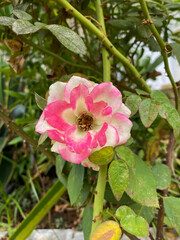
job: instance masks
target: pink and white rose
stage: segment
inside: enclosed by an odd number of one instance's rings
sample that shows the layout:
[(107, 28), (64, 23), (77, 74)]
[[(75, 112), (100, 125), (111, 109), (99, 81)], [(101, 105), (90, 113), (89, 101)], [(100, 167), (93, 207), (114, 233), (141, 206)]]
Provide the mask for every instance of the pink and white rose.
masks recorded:
[(49, 138), (53, 140), (53, 145), (51, 150), (60, 154), (67, 161), (78, 164), (82, 163), (85, 166), (96, 168), (88, 159), (88, 156), (93, 152), (107, 146), (114, 146), (125, 144), (130, 137), (130, 131), (132, 126), (132, 122), (129, 119), (131, 112), (122, 102), (122, 96), (120, 91), (110, 82), (105, 82), (97, 85), (85, 79), (78, 76), (74, 76), (66, 83), (60, 82), (56, 82), (49, 87), (49, 96), (47, 100), (47, 105), (42, 114), (36, 126), (36, 132), (42, 134), (47, 132)]

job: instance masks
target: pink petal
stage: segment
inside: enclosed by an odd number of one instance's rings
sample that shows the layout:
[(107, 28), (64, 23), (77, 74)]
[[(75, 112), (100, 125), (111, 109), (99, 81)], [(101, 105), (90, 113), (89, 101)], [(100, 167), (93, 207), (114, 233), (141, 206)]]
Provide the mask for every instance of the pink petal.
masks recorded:
[(55, 130), (47, 130), (47, 133), (50, 139), (51, 139), (58, 142), (64, 143), (64, 134), (63, 133), (58, 131), (54, 129)]
[(61, 100), (54, 102), (53, 102), (47, 105), (47, 106), (44, 111), (45, 117), (46, 120), (48, 124), (57, 129), (61, 131), (64, 131), (74, 124), (75, 124), (76, 120), (76, 117), (73, 112), (70, 104), (64, 101), (59, 101)]
[(71, 77), (69, 81), (67, 83), (65, 87), (64, 96), (65, 101), (69, 102), (70, 100), (70, 96), (72, 89), (73, 89), (79, 85), (80, 84), (82, 84), (88, 87), (88, 88), (92, 88), (93, 86), (91, 82), (86, 79), (82, 78), (78, 76), (74, 76), (72, 77)]
[(87, 130), (86, 132), (81, 130), (76, 126), (78, 125), (74, 125), (67, 130), (65, 134), (65, 141), (67, 146), (69, 150), (75, 152), (79, 154), (83, 152), (86, 152), (87, 150), (90, 146), (92, 137), (91, 136), (89, 132)]
[(58, 100), (64, 100), (64, 90), (66, 85), (67, 84), (59, 81), (54, 83), (49, 87), (49, 95), (47, 101), (48, 104), (52, 102), (54, 102)]
[(48, 130), (53, 129), (55, 129), (53, 127), (48, 124), (44, 117), (44, 111), (41, 115), (35, 128), (35, 131), (41, 134), (42, 134)]
[(67, 161), (78, 164), (80, 163), (90, 155), (91, 151), (90, 149), (87, 149), (83, 152), (79, 154), (68, 150), (67, 146), (65, 144), (59, 143), (58, 148), (58, 150), (62, 157)]
[(96, 130), (88, 131), (91, 133), (92, 139), (91, 146), (90, 146), (93, 150), (93, 148), (97, 148), (99, 143), (100, 147), (103, 147), (105, 145), (107, 141), (106, 134), (105, 134), (108, 127), (108, 124), (106, 123), (104, 123), (103, 126), (95, 127), (98, 129)]
[(109, 122), (111, 118), (112, 114), (110, 113), (112, 113), (112, 109), (111, 107), (107, 107), (107, 103), (103, 101), (99, 101), (101, 102), (95, 102), (92, 107), (91, 112), (93, 114), (94, 118), (94, 124), (97, 125), (101, 125), (105, 122)]
[(117, 113), (113, 115), (112, 120), (110, 124), (116, 128), (118, 132), (119, 136), (119, 144), (118, 142), (119, 146), (121, 144), (125, 144), (123, 143), (127, 142), (130, 137), (130, 133), (132, 126), (132, 122), (124, 115), (120, 113)]
[(94, 87), (90, 94), (91, 97), (93, 98), (94, 102), (105, 101), (111, 108), (112, 106), (112, 111), (114, 114), (121, 105), (122, 101), (122, 96), (120, 91), (110, 82), (104, 82), (106, 83), (102, 83)]
[(123, 103), (122, 103), (120, 107), (117, 111), (117, 112), (122, 114), (128, 117), (129, 118), (131, 114), (131, 112), (129, 108)]
[(85, 167), (91, 168), (95, 171), (99, 171), (99, 167), (100, 169), (99, 165), (93, 163), (87, 158), (81, 162), (81, 166), (82, 165)]
[(82, 84), (79, 84), (79, 86), (74, 88), (71, 92), (70, 97), (70, 103), (74, 112), (76, 116), (78, 116), (84, 112), (90, 111), (91, 108), (93, 104), (93, 100), (92, 99), (89, 95), (88, 87)]
[(105, 133), (106, 137), (107, 140), (105, 145), (103, 147), (109, 146), (113, 146), (114, 147), (118, 145), (119, 143), (119, 134), (116, 128), (113, 126), (109, 124), (108, 123), (108, 127)]

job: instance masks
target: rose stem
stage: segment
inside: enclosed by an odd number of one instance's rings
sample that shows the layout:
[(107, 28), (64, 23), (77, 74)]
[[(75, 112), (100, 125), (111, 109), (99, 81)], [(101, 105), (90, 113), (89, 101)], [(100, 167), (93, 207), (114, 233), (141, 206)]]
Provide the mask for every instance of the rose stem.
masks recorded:
[[(98, 175), (97, 186), (96, 186), (94, 202), (93, 214), (93, 218), (91, 232), (91, 237), (94, 231), (101, 222), (102, 220), (103, 205), (104, 199), (104, 194), (106, 185), (107, 165), (103, 165), (102, 167), (101, 165)], [(111, 66), (109, 56), (109, 54), (106, 48), (102, 46), (103, 69), (103, 80), (104, 82), (112, 80), (111, 79)], [(103, 11), (100, 0), (96, 0), (95, 2), (96, 6), (97, 19), (100, 24), (100, 28), (102, 32), (106, 35), (106, 31), (105, 27)]]

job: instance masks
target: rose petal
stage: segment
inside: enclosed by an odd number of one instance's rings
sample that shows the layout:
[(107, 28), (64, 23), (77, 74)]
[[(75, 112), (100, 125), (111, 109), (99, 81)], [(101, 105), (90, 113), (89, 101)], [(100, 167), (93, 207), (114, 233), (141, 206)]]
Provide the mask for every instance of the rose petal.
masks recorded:
[(52, 103), (50, 102), (54, 102), (58, 100), (64, 100), (64, 90), (66, 85), (67, 84), (59, 81), (57, 82), (56, 82), (49, 87), (49, 95), (47, 100), (47, 104)]
[(68, 82), (67, 83), (65, 87), (64, 96), (65, 101), (69, 102), (70, 100), (70, 96), (72, 89), (73, 89), (79, 85), (80, 84), (82, 84), (88, 87), (88, 88), (92, 88), (93, 86), (90, 81), (89, 81), (86, 79), (82, 78), (78, 76), (72, 76)]
[(38, 122), (35, 128), (35, 131), (41, 134), (42, 134), (47, 131), (47, 130), (54, 129), (53, 127), (48, 124), (44, 117), (44, 112), (43, 112), (40, 117)]
[(74, 124), (76, 123), (76, 115), (75, 117), (73, 110), (72, 112), (71, 106), (70, 104), (64, 101), (59, 101), (61, 100), (54, 102), (53, 102), (47, 105), (47, 106), (44, 111), (45, 117), (46, 120), (48, 124), (57, 129), (61, 131), (64, 131)]
[(112, 114), (110, 113), (112, 113), (112, 109), (111, 107), (107, 107), (107, 103), (103, 101), (98, 102), (94, 103), (92, 107), (91, 112), (94, 117), (94, 124), (97, 125), (101, 125), (105, 122), (109, 122), (111, 118)]
[(131, 114), (131, 112), (129, 108), (123, 103), (122, 103), (120, 107), (117, 111), (119, 113), (123, 114), (129, 118)]
[(78, 164), (80, 163), (90, 155), (91, 151), (92, 150), (88, 149), (85, 151), (79, 154), (74, 152), (70, 151), (69, 150), (65, 144), (59, 143), (58, 148), (59, 153), (60, 153), (64, 160), (65, 159), (67, 161)]
[(99, 167), (100, 169), (99, 165), (93, 163), (87, 158), (80, 163), (85, 167), (91, 168), (95, 171), (99, 171)]
[(84, 86), (86, 85), (79, 84), (79, 86), (74, 88), (71, 92), (70, 97), (70, 103), (75, 114), (77, 116), (81, 115), (84, 112), (90, 111), (91, 108), (93, 104), (93, 100), (92, 99), (89, 95), (88, 87)]
[(58, 142), (64, 143), (64, 134), (63, 133), (58, 131), (54, 129), (52, 130), (47, 130), (47, 133), (50, 139), (51, 139)]
[(90, 148), (97, 148), (99, 143), (100, 147), (103, 147), (106, 143), (107, 140), (106, 135), (105, 133), (108, 127), (108, 125), (109, 124), (105, 123), (101, 126), (98, 126), (94, 129), (96, 130), (89, 131), (92, 137), (92, 140)]
[(76, 126), (78, 125), (74, 125), (67, 130), (65, 134), (65, 141), (67, 146), (69, 150), (75, 152), (79, 154), (83, 152), (86, 152), (87, 150), (90, 146), (92, 137), (91, 136), (89, 132), (87, 130), (86, 132), (81, 130)]
[(122, 103), (122, 96), (120, 91), (115, 87), (113, 85), (111, 82), (104, 82), (106, 83), (102, 83), (94, 87), (90, 94), (91, 97), (93, 98), (94, 102), (104, 101), (105, 102), (111, 107), (112, 107), (112, 112), (115, 113), (120, 107)]
[(113, 115), (112, 120), (110, 124), (116, 128), (118, 132), (119, 136), (119, 145), (122, 144), (124, 144), (130, 137), (130, 131), (132, 127), (132, 122), (124, 115), (120, 113), (117, 113)]

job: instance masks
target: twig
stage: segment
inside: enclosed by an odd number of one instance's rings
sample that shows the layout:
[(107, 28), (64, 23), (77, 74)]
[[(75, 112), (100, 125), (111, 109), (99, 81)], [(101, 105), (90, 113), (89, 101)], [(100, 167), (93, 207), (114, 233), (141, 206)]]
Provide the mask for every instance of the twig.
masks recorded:
[(145, 0), (139, 0), (139, 1), (141, 5), (142, 10), (146, 19), (146, 22), (152, 32), (158, 43), (161, 49), (161, 53), (163, 57), (165, 68), (165, 69), (170, 80), (172, 85), (175, 97), (176, 108), (178, 111), (178, 94), (177, 87), (170, 70), (168, 60), (168, 51), (166, 47), (167, 45), (162, 39), (153, 22), (152, 21), (151, 17), (148, 10)]
[(169, 143), (167, 147), (167, 150), (166, 163), (170, 170), (172, 174), (174, 173), (173, 164), (173, 151), (175, 143), (175, 138), (173, 132), (173, 130), (170, 130), (169, 141)]
[(13, 120), (6, 115), (5, 111), (1, 105), (0, 118), (0, 120), (4, 122), (6, 125), (6, 126), (10, 128), (19, 135), (22, 139), (30, 144), (36, 149), (40, 151), (53, 163), (55, 163), (55, 156), (47, 149), (42, 146), (39, 146), (37, 142), (24, 132), (18, 125), (13, 122)]

